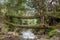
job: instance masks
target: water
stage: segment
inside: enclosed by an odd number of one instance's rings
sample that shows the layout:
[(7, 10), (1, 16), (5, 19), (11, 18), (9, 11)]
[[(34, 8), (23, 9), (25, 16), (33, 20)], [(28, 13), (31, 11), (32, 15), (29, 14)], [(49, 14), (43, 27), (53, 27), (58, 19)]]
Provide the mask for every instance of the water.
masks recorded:
[(36, 37), (33, 32), (29, 29), (30, 30), (24, 31), (22, 33), (22, 38), (25, 40), (34, 40)]

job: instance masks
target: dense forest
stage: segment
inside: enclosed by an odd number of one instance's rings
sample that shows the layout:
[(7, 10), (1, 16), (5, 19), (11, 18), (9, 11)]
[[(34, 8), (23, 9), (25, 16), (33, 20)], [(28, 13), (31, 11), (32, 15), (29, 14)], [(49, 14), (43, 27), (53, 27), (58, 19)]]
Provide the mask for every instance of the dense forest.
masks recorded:
[[(8, 39), (13, 40), (30, 40), (28, 39), (33, 40), (44, 40), (44, 37), (45, 35), (47, 39), (45, 40), (60, 40), (59, 37), (60, 39), (60, 0), (0, 0), (0, 36), (1, 38), (0, 39), (3, 40), (10, 40)], [(12, 39), (11, 35), (12, 37), (13, 34), (13, 37), (16, 37)], [(56, 37), (56, 39), (52, 38), (55, 37)], [(39, 38), (43, 37), (42, 39)], [(8, 38), (5, 37), (8, 36)], [(22, 38), (19, 37), (22, 36)]]

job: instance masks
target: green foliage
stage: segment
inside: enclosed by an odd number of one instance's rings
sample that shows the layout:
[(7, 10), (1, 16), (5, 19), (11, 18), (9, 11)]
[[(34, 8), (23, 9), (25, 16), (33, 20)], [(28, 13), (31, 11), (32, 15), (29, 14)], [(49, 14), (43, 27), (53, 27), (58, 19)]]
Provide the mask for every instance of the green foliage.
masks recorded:
[(56, 6), (56, 11), (58, 11), (59, 13), (60, 9), (60, 5), (58, 6)]
[(9, 25), (7, 24), (6, 23), (5, 27), (8, 32), (9, 29)]
[(36, 23), (39, 24), (40, 24), (41, 20), (39, 19), (38, 18)]
[(8, 3), (6, 5), (8, 12), (7, 10), (7, 14), (12, 15), (19, 15), (18, 11), (20, 10), (21, 11), (25, 11), (25, 5), (24, 0), (8, 0)]
[(14, 23), (18, 23), (18, 19), (16, 18), (11, 18), (11, 22)]
[(56, 29), (51, 30), (48, 34), (50, 36), (56, 35), (57, 33)]
[(7, 31), (14, 31), (15, 27), (14, 27), (10, 25), (6, 24), (5, 27)]

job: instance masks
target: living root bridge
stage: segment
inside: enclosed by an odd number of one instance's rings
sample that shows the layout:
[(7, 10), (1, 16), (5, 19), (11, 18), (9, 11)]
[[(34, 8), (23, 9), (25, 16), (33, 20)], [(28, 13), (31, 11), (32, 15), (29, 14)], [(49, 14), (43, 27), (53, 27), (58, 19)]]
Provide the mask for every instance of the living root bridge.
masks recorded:
[(40, 24), (36, 25), (23, 25), (11, 23), (6, 21), (5, 23), (18, 28), (23, 28), (34, 29), (52, 29), (52, 28), (44, 25), (44, 26)]

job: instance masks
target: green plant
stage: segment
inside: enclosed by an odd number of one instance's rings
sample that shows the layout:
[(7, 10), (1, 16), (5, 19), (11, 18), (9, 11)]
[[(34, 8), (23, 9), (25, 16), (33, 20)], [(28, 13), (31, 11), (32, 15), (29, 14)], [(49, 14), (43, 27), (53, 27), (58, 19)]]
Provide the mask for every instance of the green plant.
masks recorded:
[(57, 33), (56, 29), (51, 30), (48, 34), (50, 36), (56, 35)]

